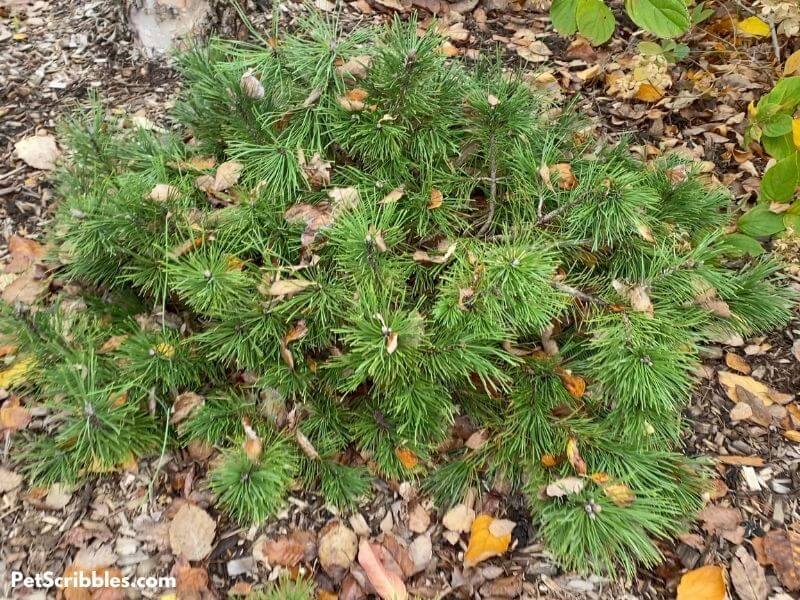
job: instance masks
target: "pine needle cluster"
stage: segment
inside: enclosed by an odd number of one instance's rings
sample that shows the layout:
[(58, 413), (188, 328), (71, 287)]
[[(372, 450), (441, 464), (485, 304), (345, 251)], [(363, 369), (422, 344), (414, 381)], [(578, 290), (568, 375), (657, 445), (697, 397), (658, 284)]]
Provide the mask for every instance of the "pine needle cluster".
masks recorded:
[[(173, 132), (133, 130), (108, 119), (100, 105), (65, 124), (62, 139), (71, 156), (58, 178), (61, 201), (50, 236), (62, 292), (45, 306), (3, 320), (38, 366), (33, 392), (52, 410), (45, 429), (26, 438), (24, 464), (35, 482), (69, 481), (112, 469), (169, 445), (200, 443), (217, 448), (207, 480), (222, 507), (241, 523), (257, 523), (278, 509), (291, 485), (317, 486), (328, 502), (347, 508), (369, 492), (372, 476), (418, 480), (442, 505), (458, 502), (469, 487), (502, 486), (526, 492), (534, 519), (554, 556), (571, 570), (628, 574), (660, 559), (656, 541), (683, 531), (701, 504), (705, 468), (679, 452), (683, 409), (691, 394), (699, 344), (710, 336), (763, 331), (788, 319), (792, 300), (769, 259), (734, 259), (725, 255), (728, 196), (676, 156), (645, 164), (630, 157), (624, 146), (604, 147), (589, 137), (578, 116), (490, 61), (468, 66), (446, 59), (433, 26), (422, 34), (416, 21), (345, 33), (336, 22), (312, 15), (296, 32), (253, 44), (215, 40), (180, 57), (184, 80)], [(451, 424), (466, 415), (482, 441), (468, 445), (453, 439)], [(196, 402), (174, 423), (188, 392)]]

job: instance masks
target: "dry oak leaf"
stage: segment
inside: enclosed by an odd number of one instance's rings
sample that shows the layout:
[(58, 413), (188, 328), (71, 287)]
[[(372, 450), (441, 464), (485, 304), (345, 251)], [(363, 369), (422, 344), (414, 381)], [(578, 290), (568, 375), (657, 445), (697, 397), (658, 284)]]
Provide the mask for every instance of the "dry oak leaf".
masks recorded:
[(272, 539), (261, 539), (253, 546), (258, 548), (258, 552), (254, 550), (254, 557), (272, 566), (294, 567), (301, 562), (311, 562), (315, 558), (317, 549), (315, 536), (312, 532), (305, 530), (296, 530), (287, 535)]
[(481, 514), (476, 517), (472, 525), (470, 537), (467, 549), (464, 555), (464, 566), (468, 568), (472, 567), (487, 559), (501, 555), (508, 550), (511, 540), (514, 523), (510, 521), (494, 519), (491, 515)]
[(725, 600), (727, 591), (723, 568), (717, 565), (707, 565), (688, 572), (683, 575), (677, 589), (677, 595), (676, 600)]
[(13, 396), (5, 402), (0, 410), (0, 431), (17, 431), (26, 427), (32, 418), (27, 408), (20, 405), (20, 401), (18, 396)]
[(175, 515), (169, 527), (169, 537), (170, 545), (174, 554), (191, 561), (202, 560), (210, 554), (215, 535), (216, 523), (204, 509), (192, 504), (185, 504)]
[(5, 266), (4, 273), (22, 273), (27, 270), (30, 266), (43, 258), (46, 252), (45, 246), (33, 240), (16, 235), (13, 235), (8, 242), (8, 251), (11, 258), (10, 262)]
[(188, 417), (198, 408), (204, 405), (204, 397), (194, 392), (185, 392), (178, 395), (173, 402), (172, 413), (170, 421), (173, 425), (182, 421)]
[(358, 562), (366, 574), (377, 595), (384, 600), (405, 600), (409, 597), (406, 587), (400, 575), (388, 569), (380, 559), (376, 547), (380, 552), (380, 546), (371, 543), (364, 538), (359, 544), (358, 553)]
[(765, 576), (765, 571), (742, 545), (736, 551), (736, 557), (732, 562), (729, 573), (731, 582), (738, 595), (741, 600), (767, 600), (769, 591)]
[(338, 521), (330, 521), (320, 532), (318, 538), (318, 551), (320, 564), (326, 572), (335, 579), (340, 579), (355, 559), (358, 548), (358, 538), (353, 531)]
[(26, 381), (36, 365), (35, 360), (31, 357), (19, 357), (8, 367), (4, 370), (0, 372), (0, 389), (9, 389), (17, 385)]
[(55, 167), (55, 161), (59, 157), (60, 152), (57, 146), (55, 137), (51, 135), (34, 135), (23, 138), (15, 143), (15, 151), (18, 157), (31, 167), (42, 170), (53, 170)]
[(778, 577), (783, 586), (789, 591), (800, 591), (800, 525), (796, 524), (786, 530), (772, 530), (764, 536), (764, 552), (767, 558), (773, 566)]

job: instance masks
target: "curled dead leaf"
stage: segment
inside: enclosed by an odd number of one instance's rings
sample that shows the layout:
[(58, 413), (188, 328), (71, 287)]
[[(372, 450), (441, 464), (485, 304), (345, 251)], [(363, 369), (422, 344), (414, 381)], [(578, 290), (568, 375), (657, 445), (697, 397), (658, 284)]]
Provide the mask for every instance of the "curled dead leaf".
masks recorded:
[(472, 524), (468, 546), (464, 556), (464, 566), (468, 568), (472, 567), (487, 559), (501, 555), (508, 550), (512, 537), (508, 527), (500, 527), (498, 532), (502, 535), (493, 535), (491, 528), (496, 519), (489, 515), (481, 514), (476, 517)]

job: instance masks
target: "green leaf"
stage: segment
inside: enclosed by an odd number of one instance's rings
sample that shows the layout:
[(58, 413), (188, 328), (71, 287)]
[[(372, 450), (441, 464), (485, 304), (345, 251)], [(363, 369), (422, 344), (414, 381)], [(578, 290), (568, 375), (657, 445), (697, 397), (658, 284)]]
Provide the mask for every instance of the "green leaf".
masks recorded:
[(781, 136), (792, 132), (792, 117), (788, 114), (784, 113), (780, 113), (773, 116), (766, 121), (762, 123), (763, 127), (763, 133), (768, 136), (773, 137)]
[(667, 38), (677, 37), (689, 30), (691, 19), (684, 0), (626, 0), (626, 9), (630, 17), (636, 25), (660, 37)]
[(572, 35), (577, 31), (578, 27), (576, 20), (576, 15), (578, 0), (554, 0), (551, 5), (550, 14), (553, 27), (562, 35)]
[(786, 212), (783, 216), (783, 222), (786, 229), (791, 229), (795, 234), (800, 233), (800, 215)]
[(739, 257), (747, 255), (755, 257), (764, 252), (763, 248), (757, 240), (747, 235), (739, 233), (735, 233), (724, 236), (719, 243), (725, 248), (725, 252), (726, 256)]
[(783, 215), (771, 212), (767, 205), (758, 205), (740, 217), (737, 224), (740, 232), (753, 237), (767, 237), (785, 230)]
[(645, 56), (654, 56), (663, 54), (664, 50), (662, 46), (657, 43), (649, 41), (641, 41), (638, 45), (638, 49), (640, 53)]
[(762, 137), (761, 142), (766, 152), (772, 157), (778, 160), (785, 158), (793, 154), (796, 150), (791, 132), (779, 137)]
[(761, 192), (760, 196), (762, 200), (777, 202), (788, 202), (793, 198), (798, 185), (800, 185), (800, 153), (795, 152), (784, 159), (779, 160), (765, 172), (762, 178), (760, 190)]
[(612, 12), (605, 4), (602, 0), (577, 0), (576, 20), (578, 31), (590, 41), (594, 45), (600, 45), (607, 41), (613, 33), (615, 26), (615, 20)]
[(757, 105), (757, 115), (760, 122), (767, 120), (774, 115), (783, 112), (791, 115), (800, 103), (800, 76), (784, 78), (779, 80), (771, 91), (760, 99)]
[(695, 26), (706, 20), (709, 17), (714, 14), (714, 10), (704, 6), (704, 2), (700, 2), (692, 11), (691, 16), (691, 25)]

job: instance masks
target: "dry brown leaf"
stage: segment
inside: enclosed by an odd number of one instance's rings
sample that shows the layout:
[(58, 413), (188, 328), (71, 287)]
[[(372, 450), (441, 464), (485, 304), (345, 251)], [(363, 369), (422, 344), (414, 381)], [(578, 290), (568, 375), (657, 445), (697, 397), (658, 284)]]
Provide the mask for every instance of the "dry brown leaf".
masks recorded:
[[(274, 539), (261, 539), (254, 543), (254, 556), (271, 566), (293, 567), (302, 562), (312, 562), (316, 555), (316, 539), (312, 532), (304, 530), (295, 530), (288, 534)], [(255, 550), (256, 545), (259, 551)]]
[(176, 513), (169, 527), (169, 537), (171, 549), (175, 555), (181, 556), (190, 561), (201, 560), (205, 559), (211, 552), (216, 530), (216, 523), (205, 510), (195, 505), (187, 503)]
[(102, 581), (108, 578), (122, 578), (123, 574), (120, 569), (108, 566), (100, 567), (87, 567), (74, 562), (65, 568), (64, 575), (64, 582), (69, 584), (61, 589), (63, 596), (63, 600), (124, 600), (125, 596), (123, 587), (79, 587), (72, 584), (78, 582), (82, 577), (91, 580), (95, 577)]
[(260, 99), (264, 97), (265, 93), (264, 87), (258, 78), (256, 78), (253, 74), (249, 71), (244, 73), (240, 79), (240, 86), (246, 96), (252, 99)]
[(765, 462), (763, 458), (756, 456), (718, 455), (716, 459), (718, 463), (736, 466), (750, 466), (759, 467), (764, 466)]
[(388, 354), (393, 354), (397, 349), (399, 341), (398, 339), (398, 335), (395, 331), (390, 331), (386, 337), (386, 350)]
[(741, 386), (736, 386), (736, 395), (739, 398), (751, 408), (751, 415), (747, 418), (752, 422), (763, 427), (767, 427), (772, 423), (773, 419), (772, 413), (767, 408), (761, 399)]
[(179, 559), (173, 570), (173, 574), (176, 580), (176, 593), (179, 599), (197, 599), (201, 598), (201, 594), (208, 591), (209, 575), (205, 568), (201, 567), (193, 567), (184, 559)]
[(354, 532), (338, 521), (330, 521), (320, 532), (318, 538), (318, 551), (320, 564), (328, 575), (336, 580), (340, 580), (344, 573), (350, 566), (355, 559), (358, 548), (358, 538)]
[(243, 165), (236, 161), (227, 161), (219, 165), (214, 178), (214, 190), (220, 192), (225, 191), (237, 183), (243, 170)]
[(784, 437), (789, 440), (796, 443), (800, 443), (800, 431), (796, 430), (787, 430), (783, 432)]
[(3, 467), (0, 467), (0, 494), (13, 490), (19, 487), (23, 481), (23, 477), (20, 475)]
[(332, 163), (323, 159), (319, 153), (315, 153), (310, 160), (307, 160), (302, 149), (298, 149), (298, 160), (302, 169), (305, 178), (309, 185), (314, 189), (320, 189), (330, 184), (331, 176)]
[(11, 259), (4, 269), (5, 273), (23, 273), (32, 265), (44, 258), (46, 251), (46, 247), (36, 241), (16, 235), (13, 235), (8, 242), (8, 252)]
[(732, 561), (729, 574), (731, 582), (738, 595), (741, 600), (767, 600), (769, 592), (763, 567), (751, 556), (742, 545), (736, 551), (736, 558)]
[(732, 408), (729, 414), (732, 421), (740, 421), (750, 419), (753, 415), (753, 411), (751, 407), (745, 402), (739, 402)]
[(751, 372), (751, 368), (744, 358), (737, 354), (728, 351), (725, 356), (725, 362), (728, 367), (743, 374), (748, 374)]
[(570, 163), (558, 163), (549, 167), (550, 174), (555, 173), (557, 176), (557, 184), (560, 189), (565, 190), (571, 190), (577, 187), (578, 181), (573, 172)]
[(726, 371), (719, 371), (718, 376), (719, 382), (724, 388), (729, 399), (735, 402), (739, 402), (746, 401), (746, 398), (740, 398), (737, 393), (737, 388), (742, 388), (759, 399), (765, 406), (769, 406), (776, 401), (776, 392), (770, 389), (767, 385), (748, 376), (740, 375)]
[(320, 460), (320, 455), (309, 439), (297, 428), (295, 431), (295, 437), (297, 442), (301, 449), (307, 457), (313, 460)]
[(21, 406), (20, 401), (18, 396), (14, 395), (5, 402), (0, 410), (0, 431), (8, 431), (12, 432), (21, 430), (27, 426), (31, 419), (31, 415), (27, 408)]
[(242, 423), (245, 434), (245, 440), (242, 445), (243, 450), (248, 459), (252, 462), (255, 463), (259, 461), (262, 453), (263, 447), (262, 441), (253, 428), (247, 418), (242, 418)]
[(783, 586), (789, 591), (800, 591), (800, 526), (795, 524), (794, 529), (782, 530), (773, 529), (764, 536), (764, 552), (767, 558), (773, 566), (778, 577)]
[(182, 421), (188, 417), (198, 408), (204, 404), (204, 397), (194, 392), (185, 392), (178, 395), (173, 402), (172, 415), (170, 420), (172, 424), (176, 424)]
[(302, 203), (291, 207), (284, 214), (284, 219), (290, 224), (301, 222), (306, 223), (306, 228), (301, 237), (301, 247), (306, 248), (312, 244), (318, 232), (327, 227), (333, 222), (333, 214), (330, 205), (326, 203), (318, 205), (313, 205)]
[(399, 575), (391, 570), (387, 569), (376, 551), (379, 547), (365, 539), (360, 542), (358, 552), (358, 561), (366, 574), (377, 595), (384, 600), (405, 600), (409, 597), (405, 584)]
[(451, 258), (455, 251), (457, 245), (454, 241), (454, 243), (447, 245), (442, 255), (430, 255), (427, 251), (419, 250), (415, 251), (412, 257), (416, 262), (435, 264), (444, 264)]
[(395, 188), (387, 194), (378, 204), (388, 204), (393, 203), (399, 201), (403, 197), (404, 193), (404, 186)]
[(443, 201), (443, 194), (439, 189), (433, 188), (430, 193), (429, 201), (427, 205), (428, 209), (434, 209), (438, 208), (442, 205)]
[(741, 544), (745, 533), (744, 529), (740, 524), (742, 520), (741, 512), (737, 508), (731, 507), (725, 507), (713, 504), (709, 504), (701, 510), (698, 516), (704, 530), (711, 534), (715, 534), (726, 539), (734, 544)]
[(206, 156), (194, 156), (185, 160), (167, 163), (168, 166), (175, 169), (182, 170), (205, 171), (214, 168), (216, 164), (216, 160), (214, 157)]
[(632, 504), (635, 500), (635, 496), (631, 489), (626, 485), (622, 483), (613, 483), (615, 484), (604, 485), (602, 489), (608, 498), (616, 505), (622, 507)]
[(16, 278), (2, 290), (2, 300), (7, 304), (13, 306), (17, 304), (27, 305), (31, 305), (49, 288), (49, 281), (39, 274), (35, 266)]
[(708, 288), (707, 290), (695, 297), (693, 302), (697, 305), (711, 312), (711, 313), (724, 318), (729, 318), (733, 316), (729, 306), (726, 302), (718, 297), (715, 288)]
[(630, 286), (618, 280), (613, 280), (612, 285), (619, 294), (627, 298), (630, 303), (631, 307), (634, 311), (643, 313), (653, 317), (654, 314), (654, 308), (648, 293), (649, 289), (646, 285), (642, 284)]
[(337, 67), (336, 69), (339, 74), (344, 77), (349, 76), (355, 79), (363, 79), (367, 76), (367, 71), (370, 65), (371, 60), (371, 56), (367, 55), (353, 56), (346, 62)]
[(15, 143), (15, 151), (18, 157), (30, 166), (36, 169), (47, 170), (53, 170), (55, 167), (55, 163), (59, 156), (60, 152), (57, 146), (55, 137), (51, 135), (34, 135), (23, 138)]
[(466, 569), (472, 567), (487, 559), (501, 555), (508, 550), (512, 537), (510, 532), (506, 533), (507, 528), (501, 528), (502, 535), (493, 535), (490, 528), (496, 520), (491, 515), (481, 514), (476, 517), (472, 524), (468, 546), (464, 556), (464, 565)]
[(566, 370), (559, 368), (557, 372), (564, 386), (571, 395), (576, 398), (581, 398), (584, 396), (586, 388), (586, 381), (581, 377), (577, 376)]
[(683, 575), (677, 589), (677, 596), (676, 600), (723, 600), (726, 598), (727, 590), (723, 568), (717, 565), (707, 565), (688, 572)]

